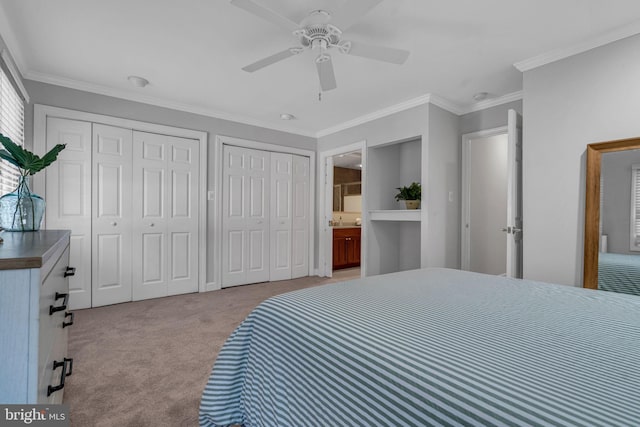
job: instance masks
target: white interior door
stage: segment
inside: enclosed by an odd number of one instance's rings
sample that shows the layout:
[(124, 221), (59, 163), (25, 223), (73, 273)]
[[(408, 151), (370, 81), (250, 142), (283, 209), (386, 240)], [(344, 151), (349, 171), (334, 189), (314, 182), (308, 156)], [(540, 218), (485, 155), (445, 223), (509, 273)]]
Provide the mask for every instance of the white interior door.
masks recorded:
[(168, 295), (167, 268), (167, 199), (168, 195), (167, 182), (167, 148), (164, 136), (135, 131), (133, 135), (133, 192), (136, 196), (133, 203), (133, 247), (132, 300), (138, 300), (164, 296)]
[(64, 229), (71, 230), (70, 245), (70, 266), (77, 268), (75, 274), (69, 278), (69, 289), (70, 295), (69, 304), (71, 309), (91, 308), (91, 189), (92, 125), (88, 122), (48, 117), (46, 125), (46, 152), (58, 144), (66, 144), (66, 148), (59, 154), (58, 159), (45, 170), (45, 179), (47, 208), (45, 221), (48, 229)]
[(133, 205), (133, 300), (137, 300), (198, 291), (197, 278), (198, 218), (197, 214), (198, 196), (198, 164), (195, 153), (197, 141), (157, 134), (135, 131), (133, 135), (133, 190), (135, 195)]
[(308, 157), (293, 155), (292, 158), (293, 163), (292, 190), (292, 249), (291, 264), (292, 268), (291, 277), (294, 278), (309, 276), (309, 249), (310, 215), (309, 209), (310, 203), (310, 162)]
[(92, 307), (128, 301), (132, 298), (131, 278), (132, 256), (132, 201), (132, 130), (103, 125), (93, 124), (92, 208)]
[(508, 152), (507, 215), (507, 276), (510, 277), (522, 278), (523, 268), (522, 229), (523, 225), (522, 210), (522, 118), (515, 110), (511, 109), (508, 112)]
[(223, 152), (223, 194), (222, 237), (222, 287), (265, 281), (269, 280), (269, 155), (267, 152), (239, 147), (224, 145)]
[(270, 203), (270, 249), (269, 253), (270, 259), (270, 281), (291, 279), (292, 275), (291, 257), (292, 253), (292, 194), (293, 172), (293, 159), (291, 154), (275, 153), (270, 153), (270, 191), (272, 199)]
[(173, 295), (194, 292), (198, 292), (199, 224), (199, 163), (198, 159), (199, 145), (198, 141), (190, 139), (166, 136), (167, 143), (168, 163), (167, 167), (168, 189), (167, 205), (168, 219), (167, 227), (168, 253), (168, 295)]

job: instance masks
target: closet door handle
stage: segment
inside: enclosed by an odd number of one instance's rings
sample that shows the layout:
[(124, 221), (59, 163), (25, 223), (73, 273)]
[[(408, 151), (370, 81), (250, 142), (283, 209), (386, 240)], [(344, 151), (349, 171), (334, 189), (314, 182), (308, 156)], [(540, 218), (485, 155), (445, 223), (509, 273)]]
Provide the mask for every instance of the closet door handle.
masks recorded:
[(56, 312), (64, 310), (66, 310), (68, 302), (69, 294), (67, 293), (60, 293), (56, 292), (55, 295), (54, 301), (56, 301), (59, 299), (63, 299), (63, 304), (59, 306), (55, 307), (52, 305), (50, 305), (49, 314), (51, 315)]
[(73, 359), (71, 358), (64, 358), (63, 361), (53, 361), (53, 368), (54, 372), (57, 368), (62, 368), (61, 378), (59, 384), (55, 386), (49, 385), (47, 391), (47, 396), (49, 396), (55, 392), (60, 390), (64, 388), (65, 382), (66, 377), (72, 375)]
[(72, 312), (65, 312), (65, 319), (68, 317), (70, 317), (70, 321), (69, 322), (63, 321), (62, 326), (64, 328), (70, 326), (74, 324), (74, 313)]
[(110, 224), (113, 226), (117, 226), (117, 222), (115, 221), (114, 221)]
[(154, 227), (156, 225), (154, 223), (150, 223), (149, 225), (150, 227)]
[(66, 267), (66, 272), (65, 270), (64, 276), (65, 278), (70, 276), (74, 276), (75, 275), (76, 269), (75, 267), (68, 267), (70, 266)]

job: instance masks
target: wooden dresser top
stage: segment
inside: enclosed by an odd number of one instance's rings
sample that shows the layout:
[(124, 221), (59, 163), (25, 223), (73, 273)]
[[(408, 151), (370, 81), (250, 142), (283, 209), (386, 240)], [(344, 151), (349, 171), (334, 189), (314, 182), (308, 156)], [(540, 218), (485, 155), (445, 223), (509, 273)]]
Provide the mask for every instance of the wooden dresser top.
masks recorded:
[(66, 230), (42, 230), (33, 232), (0, 232), (0, 236), (4, 241), (0, 246), (0, 270), (41, 268), (53, 254), (56, 253), (60, 246), (67, 244), (70, 231)]

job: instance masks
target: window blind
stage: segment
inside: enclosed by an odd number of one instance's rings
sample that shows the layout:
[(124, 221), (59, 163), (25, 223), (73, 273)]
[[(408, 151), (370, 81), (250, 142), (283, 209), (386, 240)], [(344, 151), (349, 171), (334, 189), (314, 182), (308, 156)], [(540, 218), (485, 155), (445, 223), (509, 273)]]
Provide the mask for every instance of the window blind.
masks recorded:
[(631, 234), (630, 249), (636, 251), (640, 251), (640, 164), (634, 164), (632, 167), (632, 183), (631, 206)]
[[(4, 70), (0, 67), (0, 133), (9, 138), (18, 145), (24, 145), (24, 102), (12, 84)], [(18, 182), (19, 174), (18, 168), (7, 161), (0, 160), (0, 195), (3, 195), (14, 190), (17, 186)]]

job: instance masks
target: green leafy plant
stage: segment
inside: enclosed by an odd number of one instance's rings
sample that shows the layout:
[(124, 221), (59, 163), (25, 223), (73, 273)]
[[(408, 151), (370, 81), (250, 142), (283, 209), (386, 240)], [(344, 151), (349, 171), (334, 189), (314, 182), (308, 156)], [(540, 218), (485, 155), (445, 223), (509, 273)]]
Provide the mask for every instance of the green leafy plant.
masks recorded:
[(400, 191), (395, 197), (396, 201), (405, 200), (421, 200), (421, 183), (413, 182), (410, 186), (406, 186), (395, 188)]
[(9, 138), (0, 133), (0, 142), (4, 147), (0, 152), (0, 157), (18, 167), (22, 176), (25, 177), (29, 175), (33, 175), (38, 172), (44, 169), (56, 160), (58, 155), (66, 146), (65, 144), (58, 144), (43, 156), (41, 157), (27, 150), (15, 143)]
[[(4, 135), (0, 134), (0, 143), (4, 148), (0, 150), (0, 158), (18, 167), (20, 173), (20, 177), (18, 185), (14, 192), (17, 196), (18, 201), (15, 205), (11, 223), (14, 230), (15, 224), (19, 223), (22, 230), (25, 230), (25, 224), (22, 218), (30, 218), (32, 222), (28, 229), (37, 229), (39, 223), (35, 225), (35, 208), (33, 200), (29, 203), (22, 203), (22, 200), (36, 198), (42, 200), (38, 196), (32, 195), (27, 182), (27, 177), (36, 173), (44, 169), (55, 161), (58, 155), (66, 146), (65, 144), (58, 144), (41, 157), (20, 146)], [(30, 217), (27, 215), (30, 211)], [(44, 201), (40, 201), (44, 205)]]

